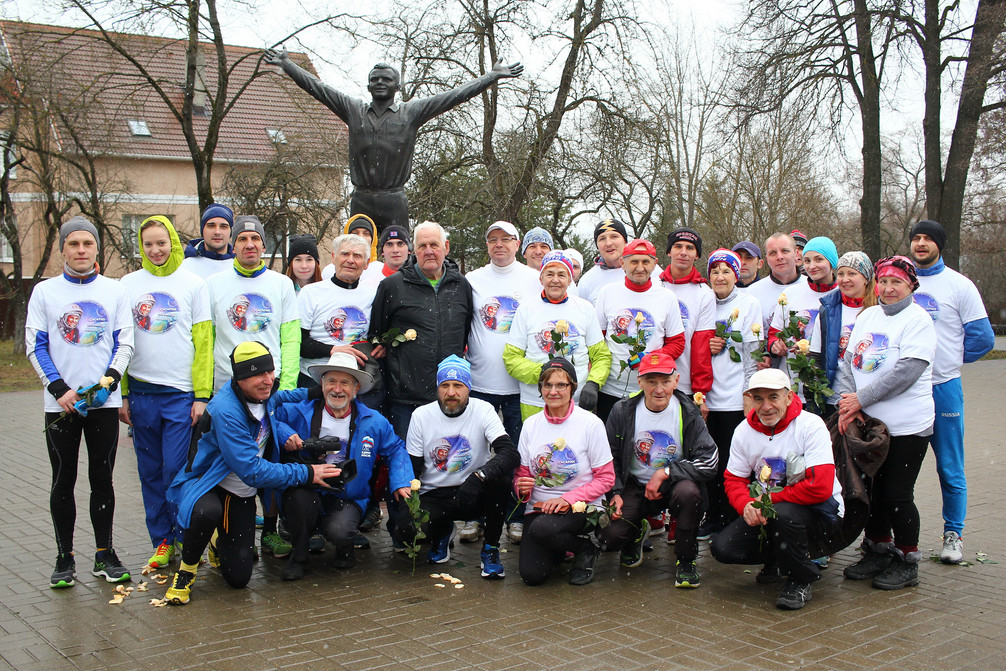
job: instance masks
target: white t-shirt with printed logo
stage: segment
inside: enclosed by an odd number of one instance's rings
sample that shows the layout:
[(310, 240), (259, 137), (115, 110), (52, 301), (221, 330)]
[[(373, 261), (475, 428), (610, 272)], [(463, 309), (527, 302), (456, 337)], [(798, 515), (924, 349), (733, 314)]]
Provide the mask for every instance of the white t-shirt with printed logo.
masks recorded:
[[(825, 292), (817, 292), (806, 282), (796, 284), (785, 292), (787, 299), (787, 306), (782, 306), (777, 303), (770, 324), (770, 328), (781, 329), (788, 326), (791, 314), (808, 321), (802, 327), (802, 337), (793, 338), (794, 342), (804, 339), (810, 341), (820, 312), (820, 300), (826, 296), (837, 291), (837, 287)], [(789, 368), (787, 358), (780, 367), (794, 382), (796, 377)], [(798, 386), (798, 395), (804, 401), (803, 385), (801, 382)]]
[(128, 368), (128, 374), (139, 380), (188, 392), (193, 391), (192, 367), (195, 354), (192, 332), (193, 325), (211, 320), (209, 293), (207, 286), (201, 277), (180, 267), (169, 276), (161, 277), (142, 269), (126, 275), (120, 281), (127, 294), (134, 326), (134, 353)]
[(865, 413), (884, 422), (893, 436), (912, 435), (920, 433), (932, 426), (935, 417), (932, 390), (932, 364), (936, 349), (936, 334), (933, 322), (924, 309), (913, 303), (895, 315), (887, 316), (880, 305), (865, 309), (859, 316), (851, 333), (848, 346), (853, 356), (851, 368), (857, 389), (863, 389), (893, 369), (899, 360), (909, 358), (920, 359), (929, 363), (922, 375), (905, 392), (863, 408)]
[(768, 330), (773, 320), (775, 312), (778, 306), (779, 295), (785, 292), (789, 303), (791, 292), (797, 291), (802, 286), (807, 285), (807, 278), (801, 274), (792, 284), (784, 285), (775, 282), (770, 275), (754, 283), (741, 291), (757, 299), (761, 306), (764, 337), (767, 338)]
[(500, 268), (490, 263), (467, 274), (466, 278), (472, 287), (474, 308), (466, 358), (472, 365), (472, 389), (486, 393), (504, 395), (514, 395), (519, 393), (519, 383), (507, 373), (502, 357), (519, 305), (525, 301), (539, 301), (542, 289), (538, 274), (526, 265), (515, 261), (505, 268)]
[[(309, 329), (311, 338), (328, 345), (345, 345), (366, 339), (369, 330), (372, 306), (376, 291), (376, 287), (365, 285), (361, 281), (355, 289), (348, 289), (337, 285), (329, 279), (304, 286), (297, 296), (297, 302), (301, 328)], [(300, 370), (305, 375), (309, 375), (309, 365), (323, 365), (328, 362), (328, 357), (313, 359), (301, 357)]]
[(964, 335), (963, 324), (988, 317), (979, 292), (972, 281), (953, 269), (946, 268), (938, 274), (927, 276), (919, 275), (920, 288), (913, 294), (914, 301), (928, 313), (933, 320), (936, 328), (937, 343), (933, 371), (933, 384), (940, 384), (959, 377), (964, 355)]
[[(841, 303), (841, 325), (842, 323), (839, 341), (838, 362), (843, 359), (846, 351), (851, 333), (858, 315), (862, 311), (863, 307), (851, 307)], [(810, 339), (810, 352), (821, 353), (826, 345), (822, 339), (821, 320), (816, 320), (814, 324), (813, 333)], [(840, 394), (851, 391), (846, 389), (841, 390), (837, 374), (831, 389), (836, 393), (828, 399), (829, 403), (836, 404), (840, 398)]]
[(679, 375), (678, 389), (687, 394), (692, 395), (691, 372), (690, 364), (692, 335), (697, 331), (711, 330), (715, 328), (716, 314), (715, 294), (708, 284), (702, 283), (674, 284), (662, 282), (664, 287), (674, 292), (679, 302), (680, 314), (685, 336), (685, 349), (675, 362)]
[[(722, 412), (744, 410), (743, 394), (746, 387), (744, 354), (739, 344), (728, 338), (726, 343), (720, 353), (712, 356), (713, 382), (712, 388), (706, 396), (706, 404), (710, 411)], [(762, 323), (761, 304), (749, 294), (736, 289), (733, 294), (722, 302), (717, 300), (716, 313), (716, 322), (726, 325), (734, 309), (738, 309), (738, 317), (730, 327), (730, 331), (739, 330), (742, 335), (742, 342), (755, 343), (760, 339), (752, 330), (753, 325)], [(735, 362), (730, 359), (729, 351), (731, 344), (740, 357), (740, 361)]]
[(299, 319), (296, 294), (292, 281), (284, 275), (268, 269), (255, 277), (246, 277), (238, 274), (233, 267), (208, 279), (214, 327), (214, 360), (215, 364), (214, 391), (219, 391), (231, 377), (230, 354), (237, 345), (245, 341), (260, 341), (272, 352), (276, 378), (280, 377), (282, 365), (280, 330), (282, 324)]
[[(112, 362), (116, 341), (133, 346), (133, 325), (126, 291), (120, 283), (101, 275), (88, 282), (81, 284), (67, 280), (61, 274), (36, 284), (29, 301), (26, 323), (30, 338), (32, 332), (36, 332), (36, 338), (48, 336), (48, 353), (56, 371), (45, 371), (52, 380), (58, 374), (72, 390), (98, 383)], [(116, 387), (104, 404), (104, 408), (117, 408), (122, 406), (120, 388)], [(62, 412), (62, 408), (50, 393), (44, 395), (44, 412)], [(34, 347), (34, 343), (27, 343), (29, 350)]]
[[(609, 284), (598, 292), (595, 304), (598, 323), (605, 334), (607, 344), (612, 356), (611, 372), (600, 391), (611, 396), (624, 398), (639, 390), (636, 370), (629, 368), (620, 371), (622, 361), (629, 359), (630, 349), (628, 344), (617, 343), (611, 339), (615, 335), (627, 335), (634, 338), (641, 330), (645, 335), (646, 352), (663, 347), (665, 339), (684, 332), (677, 298), (673, 291), (655, 283), (645, 292), (637, 292), (627, 288), (624, 281), (620, 284)], [(636, 321), (641, 315), (642, 323)]]
[(667, 408), (657, 414), (646, 408), (645, 400), (640, 402), (636, 406), (635, 419), (634, 453), (630, 466), (630, 473), (641, 483), (645, 485), (657, 470), (662, 469), (681, 458), (683, 439), (683, 421), (679, 400), (672, 396)]
[(506, 433), (498, 415), (490, 403), (471, 397), (465, 411), (458, 417), (449, 417), (443, 413), (437, 401), (420, 407), (412, 414), (406, 445), (409, 455), (423, 458), (425, 468), (419, 478), (422, 484), (420, 492), (424, 493), (437, 488), (459, 486), (467, 479), (469, 475), (489, 461), (492, 455), (490, 449), (491, 443)]
[[(562, 303), (554, 304), (544, 300), (540, 296), (535, 300), (522, 302), (516, 311), (507, 342), (525, 352), (525, 357), (531, 361), (543, 364), (549, 360), (548, 353), (553, 350), (553, 343), (549, 334), (558, 321), (565, 320), (569, 326), (569, 334), (564, 337), (566, 348), (563, 356), (574, 364), (578, 385), (574, 400), (578, 399), (589, 372), (589, 357), (588, 348), (604, 340), (593, 305), (580, 298), (570, 296)], [(537, 384), (527, 384), (520, 382), (520, 403), (543, 408), (545, 404), (538, 391)]]
[[(575, 406), (569, 418), (559, 425), (547, 421), (544, 412), (535, 414), (524, 422), (518, 446), (522, 465), (528, 466), (532, 477), (550, 477), (556, 483), (551, 486), (536, 485), (532, 490), (528, 506), (530, 512), (532, 504), (558, 497), (593, 480), (593, 470), (612, 462), (613, 458), (607, 440), (603, 422), (593, 414)], [(603, 497), (585, 503), (599, 504)]]
[[(579, 296), (592, 304), (595, 303), (598, 294), (603, 287), (613, 283), (624, 283), (625, 274), (622, 268), (609, 268), (596, 265), (582, 275), (577, 286)], [(655, 285), (661, 283), (660, 275), (663, 271), (658, 263), (651, 274), (651, 279)]]

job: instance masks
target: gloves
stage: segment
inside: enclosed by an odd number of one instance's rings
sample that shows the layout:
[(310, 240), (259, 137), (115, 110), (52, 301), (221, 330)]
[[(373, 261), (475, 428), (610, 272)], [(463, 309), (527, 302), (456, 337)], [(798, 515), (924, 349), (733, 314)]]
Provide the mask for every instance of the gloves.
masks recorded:
[(121, 379), (121, 374), (116, 370), (110, 367), (105, 371), (105, 377), (109, 377), (113, 378), (113, 382), (107, 388), (108, 392), (114, 392), (117, 388)]
[(457, 490), (456, 497), (456, 501), (459, 509), (463, 511), (469, 511), (475, 508), (482, 493), (485, 484), (472, 472)]
[(111, 392), (109, 388), (100, 387), (95, 393), (93, 402), (91, 404), (91, 408), (100, 408), (108, 399)]
[(596, 408), (598, 399), (599, 388), (596, 382), (588, 380), (580, 391), (579, 402), (579, 407), (587, 411), (592, 411)]
[(634, 370), (638, 369), (639, 365), (640, 365), (641, 359), (642, 354), (637, 354), (629, 360), (629, 365), (630, 369)]

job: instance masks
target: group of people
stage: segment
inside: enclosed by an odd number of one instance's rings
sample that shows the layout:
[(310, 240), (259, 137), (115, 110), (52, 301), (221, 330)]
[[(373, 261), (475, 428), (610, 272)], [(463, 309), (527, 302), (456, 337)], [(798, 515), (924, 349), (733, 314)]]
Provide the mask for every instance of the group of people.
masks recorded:
[[(960, 366), (985, 355), (994, 339), (975, 285), (940, 260), (947, 236), (937, 222), (920, 221), (910, 231), (910, 254), (873, 261), (857, 250), (840, 255), (830, 238), (776, 233), (760, 247), (749, 241), (709, 252), (701, 274), (702, 237), (689, 227), (669, 234), (663, 269), (653, 242), (630, 238), (622, 222), (606, 218), (593, 231), (599, 257), (581, 278), (582, 256), (554, 248), (549, 232), (496, 221), (484, 232), (490, 263), (464, 275), (451, 259), (448, 234), (434, 222), (380, 229), (366, 214), (353, 216), (332, 243), (331, 264), (324, 266), (313, 236), (290, 239), (286, 277), (265, 267), (265, 232), (259, 220), (214, 203), (201, 215), (201, 237), (183, 247), (169, 218), (155, 215), (143, 221), (137, 233), (142, 267), (116, 283), (97, 268), (98, 232), (84, 217), (72, 217), (59, 231), (65, 271), (34, 288), (25, 333), (28, 354), (45, 386), (46, 441), (53, 472), (51, 507), (58, 548), (52, 588), (74, 585), (74, 486), (81, 434), (88, 449), (96, 575), (115, 583), (131, 578), (112, 545), (113, 468), (120, 421), (131, 425), (154, 567), (180, 561), (166, 599), (187, 604), (203, 553), (234, 588), (248, 584), (256, 551), (256, 510), (261, 502), (262, 550), (287, 559), (281, 577), (297, 581), (310, 570), (309, 553), (333, 545), (332, 566), (351, 569), (385, 503), (394, 548), (414, 551), (422, 539), (430, 563), (447, 563), (461, 521), (462, 540), (479, 540), (482, 578), (505, 577), (499, 546), (504, 533), (519, 547), (518, 574), (529, 586), (544, 583), (562, 561), (572, 559), (569, 583), (588, 584), (601, 551), (619, 551), (621, 566), (638, 567), (651, 534), (665, 525), (675, 546), (675, 586), (699, 587), (698, 542), (710, 538), (712, 556), (723, 563), (762, 564), (758, 582), (784, 582), (776, 603), (781, 609), (803, 608), (827, 558), (810, 556), (840, 523), (845, 508), (826, 419), (843, 432), (868, 416), (883, 421), (891, 434), (890, 456), (870, 484), (871, 504), (861, 559), (844, 573), (888, 590), (918, 584), (920, 522), (913, 490), (928, 445), (932, 443), (943, 490), (945, 529), (942, 561), (960, 563), (966, 506)], [(821, 404), (803, 394), (786, 362), (795, 350), (806, 351), (825, 372), (833, 395)], [(806, 344), (783, 336), (795, 318)], [(765, 260), (770, 274), (756, 279)]]

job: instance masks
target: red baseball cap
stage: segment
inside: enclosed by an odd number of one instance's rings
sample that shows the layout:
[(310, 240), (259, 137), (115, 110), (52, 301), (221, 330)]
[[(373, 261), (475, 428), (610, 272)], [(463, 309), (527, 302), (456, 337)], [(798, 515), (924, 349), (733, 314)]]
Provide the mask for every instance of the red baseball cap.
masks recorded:
[(622, 257), (633, 255), (648, 255), (657, 260), (657, 255), (655, 247), (652, 243), (644, 239), (635, 239), (630, 242), (624, 247)]
[(668, 354), (661, 352), (650, 352), (642, 355), (638, 369), (638, 375), (641, 376), (650, 373), (672, 374), (676, 372), (676, 367), (675, 360)]

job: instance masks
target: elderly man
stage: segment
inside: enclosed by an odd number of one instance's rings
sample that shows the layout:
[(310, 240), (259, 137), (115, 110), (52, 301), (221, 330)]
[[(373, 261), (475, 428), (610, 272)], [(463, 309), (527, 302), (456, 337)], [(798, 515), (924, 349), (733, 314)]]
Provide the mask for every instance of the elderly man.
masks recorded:
[[(389, 419), (399, 436), (406, 437), (411, 416), (417, 407), (436, 399), (436, 364), (451, 353), (462, 357), (468, 344), (473, 312), (472, 289), (455, 262), (447, 257), (450, 247), (446, 231), (436, 222), (423, 222), (414, 229), (415, 255), (403, 265), (401, 271), (387, 278), (379, 285), (373, 306), (370, 333), (370, 340), (378, 339), (385, 344), (374, 349), (373, 354), (376, 358), (386, 357), (385, 373)], [(392, 328), (397, 328), (401, 334), (413, 330), (416, 337), (394, 346), (384, 336)]]
[[(513, 472), (519, 461), (517, 450), (504, 429), (495, 410), (490, 404), (470, 396), (471, 368), (467, 361), (452, 355), (440, 362), (437, 371), (437, 400), (416, 410), (409, 429), (407, 447), (417, 477), (422, 484), (419, 493), (422, 506), (430, 515), (427, 535), (433, 543), (427, 557), (430, 563), (446, 563), (450, 557), (450, 546), (456, 531), (454, 520), (471, 520), (484, 516), (486, 520), (484, 543), (480, 555), (482, 578), (503, 579), (505, 571), (500, 559), (499, 546)], [(410, 542), (416, 533), (403, 500), (398, 517), (397, 537), (400, 542)]]
[(204, 210), (200, 218), (200, 238), (190, 240), (184, 250), (183, 268), (198, 275), (204, 279), (229, 268), (235, 255), (231, 243), (231, 236), (234, 219), (233, 211), (225, 205), (213, 203)]
[[(122, 404), (118, 384), (133, 354), (133, 324), (127, 293), (120, 283), (101, 275), (96, 260), (100, 244), (97, 228), (83, 217), (76, 216), (60, 226), (59, 241), (65, 265), (62, 274), (37, 284), (29, 300), (25, 334), (25, 350), (44, 386), (45, 436), (52, 472), (50, 507), (57, 547), (56, 565), (50, 581), (51, 588), (71, 587), (75, 584), (74, 529), (76, 510), (74, 495), (81, 436), (85, 439), (88, 456), (92, 523), (97, 551), (92, 574), (113, 583), (129, 580), (131, 575), (118, 558), (111, 543), (115, 500), (112, 477), (119, 432), (117, 410)], [(90, 402), (85, 391), (97, 387)]]
[[(820, 569), (807, 553), (811, 539), (826, 537), (833, 532), (844, 510), (840, 485), (836, 477), (830, 433), (820, 417), (805, 411), (798, 396), (792, 391), (790, 377), (779, 369), (764, 369), (753, 374), (745, 393), (754, 407), (734, 433), (725, 474), (725, 488), (729, 500), (740, 516), (712, 540), (711, 553), (718, 561), (729, 564), (765, 564), (756, 579), (760, 583), (787, 580), (776, 601), (778, 609), (799, 610), (811, 599), (811, 584), (820, 578)], [(771, 500), (774, 514), (768, 514), (762, 502), (767, 497)], [(762, 494), (751, 496), (752, 481)]]
[[(322, 399), (283, 404), (276, 411), (278, 441), (284, 448), (283, 462), (313, 463), (321, 458), (340, 467), (352, 459), (358, 474), (337, 492), (297, 485), (288, 489), (282, 495), (283, 508), (293, 547), (290, 557), (282, 572), (283, 580), (299, 580), (308, 569), (309, 538), (319, 523), (325, 537), (336, 547), (332, 565), (345, 570), (355, 565), (354, 540), (360, 520), (369, 503), (371, 492), (369, 482), (380, 456), (389, 464), (390, 486), (396, 497), (408, 496), (412, 470), (404, 444), (384, 417), (357, 400), (358, 394), (366, 393), (373, 383), (372, 377), (358, 367), (356, 356), (337, 350), (326, 363), (311, 365), (310, 374), (321, 385)], [(305, 450), (304, 437), (326, 440), (331, 443), (321, 455), (317, 448)]]
[(619, 517), (598, 535), (603, 547), (609, 550), (621, 550), (621, 564), (626, 567), (637, 567), (642, 563), (644, 543), (651, 528), (646, 518), (668, 508), (677, 521), (675, 552), (676, 556), (675, 587), (696, 589), (701, 583), (695, 564), (698, 551), (696, 531), (701, 517), (704, 483), (715, 477), (718, 460), (717, 447), (708, 432), (700, 412), (689, 396), (677, 389), (679, 377), (673, 357), (660, 351), (644, 355), (639, 366), (639, 385), (644, 393), (619, 401), (613, 408), (606, 423), (606, 432), (614, 460), (616, 482), (612, 489), (612, 502)]
[(408, 202), (404, 187), (410, 176), (417, 134), (421, 126), (431, 119), (480, 94), (502, 78), (518, 77), (524, 70), (519, 63), (508, 66), (498, 60), (489, 72), (457, 88), (430, 96), (396, 104), (395, 97), (401, 86), (400, 75), (396, 69), (387, 64), (379, 63), (369, 72), (367, 88), (373, 98), (370, 102), (354, 99), (320, 82), (315, 76), (293, 63), (285, 50), (265, 50), (265, 62), (279, 66), (299, 86), (331, 110), (348, 126), (350, 178), (354, 188), (351, 204), (351, 214), (366, 213), (374, 219), (380, 233), (389, 225), (408, 226)]
[[(637, 239), (624, 246), (622, 259), (623, 283), (606, 285), (597, 293), (595, 304), (597, 318), (612, 356), (611, 371), (600, 392), (597, 405), (597, 415), (604, 421), (617, 401), (640, 390), (635, 378), (642, 352), (664, 352), (677, 360), (685, 348), (685, 338), (678, 300), (672, 290), (651, 279), (656, 265), (656, 250), (653, 244), (645, 240)], [(622, 341), (625, 336), (634, 340), (629, 343)], [(621, 362), (627, 362), (629, 367), (623, 367)]]
[(275, 365), (271, 352), (260, 342), (247, 341), (236, 346), (230, 355), (232, 378), (210, 401), (200, 421), (201, 436), (188, 466), (178, 473), (167, 496), (178, 508), (178, 523), (184, 530), (181, 564), (165, 597), (170, 604), (181, 605), (188, 603), (201, 556), (216, 532), (215, 546), (211, 548), (224, 579), (233, 588), (245, 587), (250, 579), (254, 554), (256, 497), (259, 488), (282, 488), (308, 484), (325, 485), (325, 479), (338, 476), (341, 471), (335, 464), (278, 464), (280, 457), (275, 412), (280, 403), (304, 401), (309, 391), (302, 389), (274, 393)]

